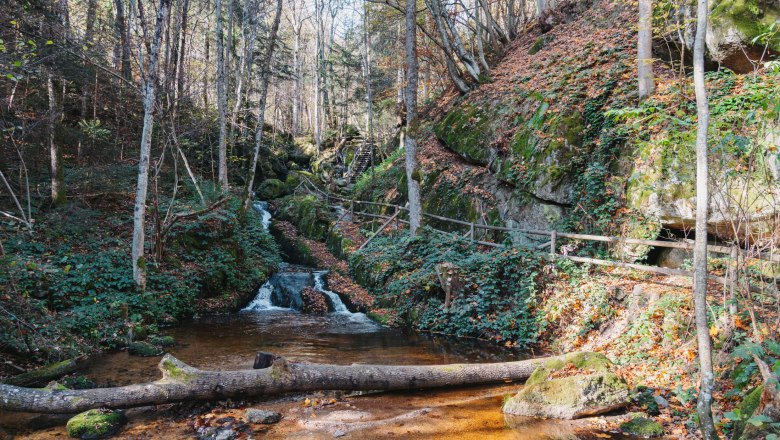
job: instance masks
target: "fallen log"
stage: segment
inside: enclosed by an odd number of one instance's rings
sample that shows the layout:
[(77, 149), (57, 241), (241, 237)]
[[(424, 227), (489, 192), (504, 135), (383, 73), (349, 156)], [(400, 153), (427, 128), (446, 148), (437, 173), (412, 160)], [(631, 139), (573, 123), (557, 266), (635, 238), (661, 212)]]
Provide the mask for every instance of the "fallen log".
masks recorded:
[(84, 355), (76, 358), (70, 359), (52, 364), (8, 378), (5, 383), (12, 385), (23, 387), (36, 386), (42, 386), (51, 381), (76, 371), (84, 364), (87, 359)]
[(168, 354), (163, 357), (158, 366), (162, 373), (162, 379), (154, 382), (117, 387), (82, 390), (52, 390), (23, 388), (0, 383), (0, 410), (45, 413), (75, 413), (95, 408), (125, 408), (194, 400), (216, 400), (233, 397), (254, 397), (284, 393), (323, 390), (340, 390), (351, 391), (420, 389), (520, 381), (527, 379), (539, 364), (551, 358), (543, 358), (501, 363), (432, 365), (428, 366), (411, 365), (405, 366), (351, 364), (337, 365), (287, 362), (284, 358), (275, 357), (271, 366), (263, 369), (228, 371), (198, 370)]

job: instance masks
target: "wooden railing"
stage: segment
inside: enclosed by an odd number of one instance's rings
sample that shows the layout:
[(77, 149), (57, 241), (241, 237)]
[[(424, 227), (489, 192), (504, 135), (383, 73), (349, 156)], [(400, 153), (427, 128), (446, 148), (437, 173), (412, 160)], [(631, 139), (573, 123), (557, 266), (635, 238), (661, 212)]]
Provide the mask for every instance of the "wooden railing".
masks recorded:
[[(478, 230), (494, 231), (544, 237), (541, 243), (531, 247), (537, 250), (549, 248), (549, 258), (564, 258), (575, 262), (606, 266), (626, 268), (657, 274), (693, 277), (692, 271), (654, 266), (622, 261), (609, 260), (571, 255), (558, 251), (558, 239), (566, 239), (601, 242), (614, 244), (637, 245), (676, 249), (693, 250), (694, 245), (693, 241), (671, 241), (649, 240), (621, 237), (595, 235), (489, 225), (455, 219), (423, 212), (424, 217), (468, 228), (467, 232), (461, 236), (477, 244), (497, 248), (506, 246), (502, 244), (478, 239)], [(391, 204), (342, 198), (324, 191), (304, 176), (299, 187), (325, 200), (329, 207), (343, 210), (352, 215), (385, 220), (384, 224), (365, 242), (361, 245), (361, 249), (377, 236), (392, 222), (409, 224), (408, 220), (403, 219), (400, 214), (409, 211), (407, 207)], [(726, 277), (709, 274), (709, 279), (728, 286), (733, 285), (736, 280), (736, 271), (731, 269), (740, 254), (750, 258), (780, 263), (780, 254), (762, 252), (753, 253), (735, 246), (707, 245), (708, 252), (729, 255), (729, 270)], [(393, 211), (392, 215), (363, 211), (355, 208), (362, 206), (387, 208)], [(452, 232), (445, 231), (431, 227), (435, 231), (445, 234), (459, 236)], [(750, 290), (759, 292), (765, 290), (758, 286), (751, 285)]]

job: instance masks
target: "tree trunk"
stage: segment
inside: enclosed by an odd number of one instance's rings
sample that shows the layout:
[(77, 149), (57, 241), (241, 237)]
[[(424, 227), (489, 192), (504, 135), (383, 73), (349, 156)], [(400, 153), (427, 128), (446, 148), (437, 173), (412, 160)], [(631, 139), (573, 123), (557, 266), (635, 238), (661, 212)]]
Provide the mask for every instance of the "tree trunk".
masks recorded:
[(405, 147), (405, 164), (407, 180), (410, 221), (410, 234), (414, 236), (421, 223), (421, 209), (419, 181), (420, 177), (416, 155), (417, 146), (414, 136), (415, 135), (418, 77), (418, 68), (416, 42), (416, 2), (407, 0), (405, 15), (406, 21), (406, 72), (407, 80), (405, 96), (406, 112), (406, 126), (401, 131), (401, 142)]
[(638, 43), (638, 61), (637, 61), (639, 89), (639, 95), (640, 99), (644, 98), (652, 94), (654, 90), (654, 80), (652, 68), (652, 35), (653, 31), (652, 26), (652, 0), (639, 0), (639, 20)]
[(122, 78), (129, 82), (132, 81), (132, 75), (131, 56), (129, 36), (126, 17), (124, 10), (124, 0), (115, 0), (116, 11), (115, 22), (115, 31), (120, 42), (120, 53), (119, 68)]
[(232, 146), (234, 142), (234, 134), (237, 122), (237, 118), (243, 101), (243, 89), (244, 79), (251, 70), (249, 67), (253, 61), (254, 48), (255, 44), (257, 25), (257, 17), (258, 11), (254, 0), (247, 0), (242, 23), (242, 34), (244, 38), (244, 52), (240, 60), (238, 72), (236, 78), (235, 101), (231, 115), (230, 132), (230, 141)]
[(264, 126), (266, 101), (268, 85), (271, 75), (271, 65), (282, 12), (283, 0), (277, 0), (277, 5), (275, 15), (269, 35), (268, 42), (268, 46), (261, 67), (261, 79), (257, 126), (255, 137), (255, 146), (252, 161), (249, 168), (249, 175), (245, 192), (244, 209), (248, 209), (252, 199), (252, 191), (254, 183), (262, 139)]
[(717, 437), (711, 410), (712, 394), (714, 386), (714, 377), (712, 361), (712, 352), (707, 315), (706, 295), (707, 291), (707, 226), (709, 199), (708, 184), (708, 137), (709, 109), (704, 76), (704, 58), (708, 13), (708, 0), (698, 0), (697, 19), (697, 29), (694, 46), (694, 80), (697, 108), (696, 175), (696, 214), (694, 256), (694, 281), (693, 286), (694, 308), (700, 366), (700, 382), (697, 406), (698, 415), (703, 437), (707, 440)]
[(66, 196), (64, 180), (64, 171), (62, 167), (62, 153), (59, 145), (55, 142), (54, 135), (56, 125), (60, 117), (60, 112), (56, 100), (51, 71), (47, 77), (47, 86), (49, 105), (48, 130), (50, 153), (51, 193), (52, 205), (57, 206), (63, 204), (66, 200)]
[(125, 408), (195, 400), (215, 400), (228, 398), (266, 396), (280, 393), (325, 390), (364, 391), (375, 390), (412, 390), (519, 381), (526, 380), (540, 364), (552, 358), (544, 358), (502, 363), (435, 365), (429, 366), (398, 366), (357, 364), (349, 365), (336, 365), (286, 362), (283, 358), (276, 357), (269, 368), (232, 371), (210, 371), (193, 368), (168, 354), (160, 362), (159, 367), (164, 377), (155, 382), (118, 387), (83, 390), (59, 390), (33, 389), (0, 384), (0, 406), (1, 410), (47, 413), (75, 413), (94, 408)]
[[(442, 48), (443, 54), (446, 60), (446, 64), (449, 76), (460, 92), (464, 94), (468, 92), (470, 88), (462, 78), (452, 58), (453, 49), (440, 14), (437, 5), (437, 0), (425, 0), (428, 6), (434, 19), (434, 24), (442, 41)], [(407, 34), (408, 32), (408, 24), (407, 26)]]
[(217, 75), (216, 80), (217, 84), (217, 99), (219, 131), (218, 144), (218, 182), (222, 191), (228, 191), (227, 159), (226, 138), (226, 106), (225, 75), (223, 29), (222, 4), (222, 0), (216, 0), (215, 4), (216, 26), (216, 49)]
[(149, 165), (153, 125), (153, 115), (156, 97), (156, 88), (158, 77), (159, 51), (165, 19), (171, 0), (160, 0), (156, 21), (154, 38), (149, 56), (144, 86), (144, 110), (143, 127), (141, 137), (136, 196), (134, 208), (134, 224), (132, 246), (132, 264), (134, 281), (141, 290), (145, 289), (146, 281), (146, 264), (144, 256), (145, 224), (145, 217), (148, 182)]

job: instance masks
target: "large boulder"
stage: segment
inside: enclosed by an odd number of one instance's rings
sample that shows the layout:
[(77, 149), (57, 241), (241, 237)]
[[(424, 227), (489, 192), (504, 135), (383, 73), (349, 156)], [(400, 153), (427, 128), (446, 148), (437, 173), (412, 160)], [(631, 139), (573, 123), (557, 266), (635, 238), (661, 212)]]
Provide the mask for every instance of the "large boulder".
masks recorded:
[(277, 306), (294, 308), (300, 310), (303, 305), (303, 301), (301, 293), (305, 288), (313, 286), (314, 280), (312, 273), (303, 271), (280, 271), (273, 275), (269, 281), (274, 288), (272, 294), (272, 303)]
[(603, 354), (583, 352), (569, 354), (563, 359), (552, 359), (536, 369), (520, 392), (505, 403), (503, 410), (506, 414), (565, 419), (572, 419), (606, 413), (624, 407), (629, 401), (629, 390), (624, 381), (611, 371), (611, 363)]
[[(708, 233), (727, 241), (734, 239), (735, 229), (740, 240), (749, 235), (754, 243), (764, 245), (763, 241), (771, 240), (780, 226), (777, 221), (780, 213), (780, 172), (778, 168), (778, 156), (774, 147), (780, 139), (780, 126), (767, 124), (756, 138), (759, 146), (767, 151), (764, 155), (756, 158), (756, 162), (767, 166), (755, 165), (756, 171), (750, 172), (720, 165), (710, 167), (711, 183), (711, 192), (708, 225)], [(649, 217), (658, 219), (664, 227), (679, 230), (691, 230), (695, 225), (696, 202), (695, 177), (695, 155), (692, 150), (658, 142), (650, 142), (642, 145), (636, 155), (635, 165), (628, 183), (626, 195), (627, 205)], [(725, 156), (719, 153), (717, 143), (713, 143), (711, 153), (718, 160)]]

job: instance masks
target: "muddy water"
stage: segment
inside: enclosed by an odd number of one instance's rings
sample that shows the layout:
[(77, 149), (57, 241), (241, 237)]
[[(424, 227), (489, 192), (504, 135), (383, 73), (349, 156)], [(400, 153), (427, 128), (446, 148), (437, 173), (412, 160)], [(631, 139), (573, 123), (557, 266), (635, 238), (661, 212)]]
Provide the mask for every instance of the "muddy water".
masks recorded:
[[(259, 401), (241, 403), (230, 409), (211, 410), (216, 418), (233, 417), (242, 421), (243, 407), (252, 406), (279, 411), (285, 416), (279, 424), (251, 426), (240, 438), (338, 438), (371, 439), (377, 438), (548, 439), (600, 438), (598, 420), (587, 422), (548, 421), (504, 416), (500, 410), (503, 399), (519, 390), (520, 384), (503, 385), (446, 390), (350, 395), (327, 393), (296, 394)], [(178, 342), (169, 352), (193, 366), (204, 369), (251, 369), (255, 351), (266, 351), (285, 356), (291, 360), (340, 364), (363, 363), (406, 364), (424, 364), (509, 361), (523, 358), (524, 354), (477, 342), (434, 337), (384, 328), (356, 314), (333, 313), (323, 316), (304, 315), (290, 310), (266, 310), (200, 319), (169, 332)], [(197, 437), (193, 424), (195, 413), (210, 411), (169, 405), (127, 411), (130, 422), (118, 437), (132, 439), (142, 438), (181, 439)], [(156, 365), (160, 358), (138, 358), (121, 352), (100, 357), (84, 374), (102, 386), (115, 386), (159, 379)], [(23, 438), (66, 438), (63, 418), (0, 414), (0, 425), (17, 432)]]

